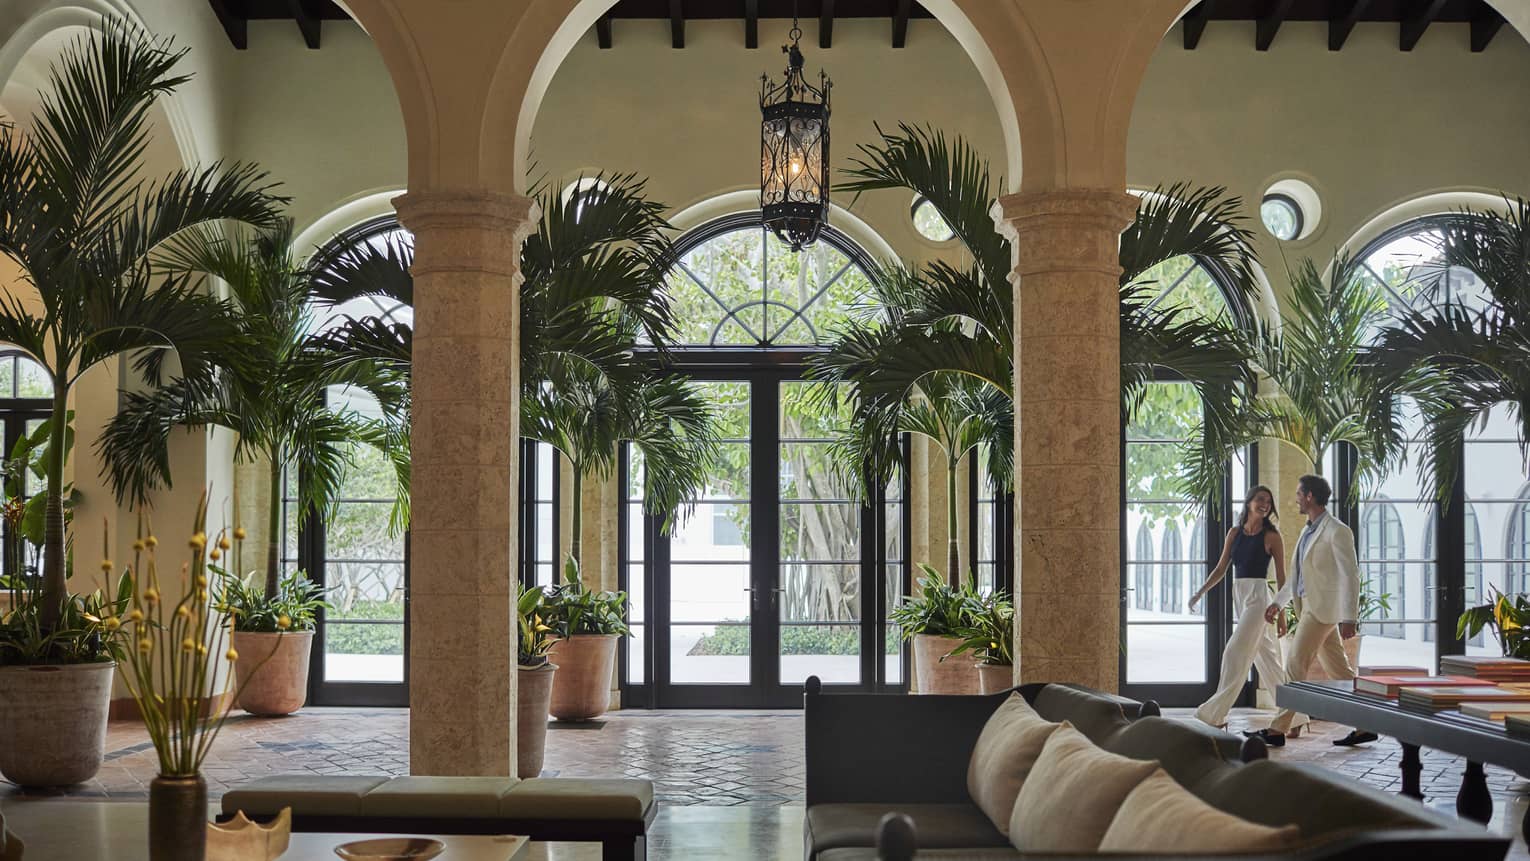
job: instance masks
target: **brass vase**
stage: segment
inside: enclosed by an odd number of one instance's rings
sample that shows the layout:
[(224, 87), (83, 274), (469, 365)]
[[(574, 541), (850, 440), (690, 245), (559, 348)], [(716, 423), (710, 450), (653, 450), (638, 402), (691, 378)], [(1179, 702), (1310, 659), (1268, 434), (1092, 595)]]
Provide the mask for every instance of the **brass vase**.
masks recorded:
[(205, 861), (208, 817), (207, 790), (205, 780), (199, 775), (186, 776), (156, 776), (151, 782), (149, 796), (149, 858), (153, 861)]

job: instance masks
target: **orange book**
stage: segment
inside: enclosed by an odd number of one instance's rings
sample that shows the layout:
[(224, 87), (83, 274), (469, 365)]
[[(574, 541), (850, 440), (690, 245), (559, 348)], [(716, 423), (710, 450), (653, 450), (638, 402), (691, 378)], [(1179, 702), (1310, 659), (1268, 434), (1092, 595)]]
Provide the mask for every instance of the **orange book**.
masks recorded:
[(1355, 690), (1362, 693), (1386, 697), (1396, 697), (1401, 689), (1407, 687), (1496, 687), (1492, 682), (1463, 676), (1418, 676), (1369, 675), (1356, 677)]

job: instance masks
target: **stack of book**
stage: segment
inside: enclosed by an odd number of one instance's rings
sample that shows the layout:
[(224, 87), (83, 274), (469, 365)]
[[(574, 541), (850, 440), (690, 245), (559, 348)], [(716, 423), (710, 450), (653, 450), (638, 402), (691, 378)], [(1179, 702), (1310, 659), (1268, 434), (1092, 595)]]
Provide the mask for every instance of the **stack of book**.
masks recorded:
[[(1357, 676), (1431, 676), (1432, 672), (1422, 667), (1403, 665), (1365, 665), (1358, 668)], [(1452, 673), (1456, 675), (1465, 675), (1467, 674)]]
[(1530, 702), (1486, 702), (1469, 700), (1461, 703), (1459, 707), (1462, 714), (1480, 719), (1504, 723), (1508, 717), (1516, 715), (1530, 717)]
[(1453, 655), (1441, 657), (1441, 672), (1456, 675), (1468, 676), (1498, 683), (1530, 683), (1530, 661), (1513, 658), (1490, 656), (1468, 656)]
[(1377, 697), (1396, 698), (1402, 689), (1413, 687), (1479, 687), (1488, 688), (1495, 687), (1492, 682), (1464, 676), (1448, 675), (1437, 676), (1421, 675), (1362, 675), (1355, 679), (1355, 692)]
[(1433, 713), (1459, 708), (1462, 702), (1483, 703), (1530, 702), (1530, 691), (1479, 685), (1428, 687), (1404, 687), (1399, 690), (1398, 699), (1400, 707), (1411, 710)]

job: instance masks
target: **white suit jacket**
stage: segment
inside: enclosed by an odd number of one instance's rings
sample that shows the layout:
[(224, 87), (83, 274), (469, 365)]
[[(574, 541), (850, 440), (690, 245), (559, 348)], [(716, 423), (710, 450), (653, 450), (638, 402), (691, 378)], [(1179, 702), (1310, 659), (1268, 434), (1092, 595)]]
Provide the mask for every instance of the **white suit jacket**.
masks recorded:
[[(1322, 623), (1335, 624), (1347, 621), (1358, 621), (1361, 577), (1353, 531), (1330, 512), (1319, 523), (1301, 555), (1300, 567), (1304, 588), (1301, 611)], [(1295, 564), (1291, 575), (1273, 601), (1282, 606), (1293, 598), (1295, 582)]]

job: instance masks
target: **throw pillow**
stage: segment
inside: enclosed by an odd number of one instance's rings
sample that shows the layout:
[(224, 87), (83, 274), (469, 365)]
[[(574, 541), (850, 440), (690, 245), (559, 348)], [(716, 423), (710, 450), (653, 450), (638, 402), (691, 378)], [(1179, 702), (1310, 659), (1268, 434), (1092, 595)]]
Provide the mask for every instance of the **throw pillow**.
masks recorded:
[(986, 722), (973, 750), (967, 777), (967, 788), (972, 799), (1002, 833), (1007, 835), (1016, 798), (1049, 737), (1061, 725), (1042, 719), (1017, 691), (1009, 697)]
[(1298, 826), (1272, 827), (1254, 823), (1216, 809), (1185, 789), (1160, 769), (1143, 781), (1126, 797), (1099, 846), (1099, 852), (1125, 852), (1145, 854), (1244, 853), (1279, 852), (1291, 848), (1299, 838)]
[(1127, 758), (1102, 750), (1066, 721), (1051, 735), (1019, 793), (1011, 817), (1008, 837), (1014, 847), (1024, 853), (1095, 853), (1126, 796), (1159, 767), (1157, 761)]

